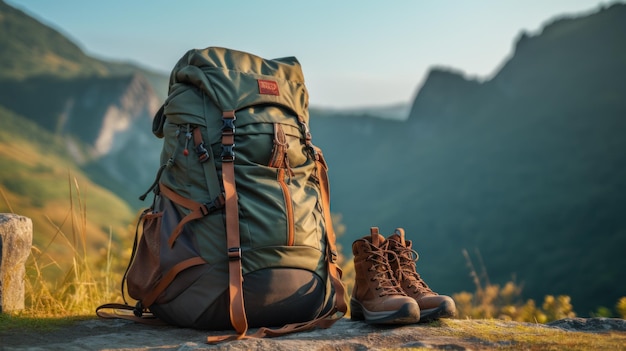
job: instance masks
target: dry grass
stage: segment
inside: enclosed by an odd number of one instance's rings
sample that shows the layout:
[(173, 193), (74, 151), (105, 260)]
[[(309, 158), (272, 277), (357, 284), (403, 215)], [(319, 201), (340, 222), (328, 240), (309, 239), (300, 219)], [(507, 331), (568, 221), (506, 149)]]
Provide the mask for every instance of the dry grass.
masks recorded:
[(446, 331), (446, 335), (463, 340), (471, 340), (484, 345), (486, 349), (509, 350), (528, 350), (532, 351), (547, 350), (626, 350), (626, 332), (608, 332), (596, 333), (567, 331), (556, 328), (547, 328), (540, 324), (534, 323), (512, 323), (495, 319), (469, 320), (446, 319), (434, 323), (442, 327), (441, 331)]
[[(87, 316), (94, 316), (94, 310), (99, 304), (119, 300), (119, 290), (112, 286), (121, 279), (120, 270), (121, 258), (114, 259), (112, 243), (113, 233), (110, 229), (107, 249), (96, 251), (89, 249), (87, 211), (86, 204), (77, 179), (68, 176), (69, 194), (69, 206), (61, 223), (57, 223), (48, 216), (44, 216), (53, 232), (47, 244), (40, 248), (32, 246), (31, 254), (26, 264), (25, 299), (26, 309), (11, 316), (23, 318), (26, 322), (30, 319), (64, 319), (68, 317)], [(54, 256), (49, 252), (54, 246)], [(68, 233), (63, 228), (71, 228)], [(58, 255), (61, 250), (65, 255)]]

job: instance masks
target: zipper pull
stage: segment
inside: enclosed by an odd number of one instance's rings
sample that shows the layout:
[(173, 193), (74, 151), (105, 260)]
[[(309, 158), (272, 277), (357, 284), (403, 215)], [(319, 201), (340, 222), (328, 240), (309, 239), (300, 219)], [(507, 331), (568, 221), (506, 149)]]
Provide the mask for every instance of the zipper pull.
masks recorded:
[(185, 134), (186, 141), (185, 142), (185, 147), (183, 151), (183, 155), (186, 156), (188, 156), (189, 152), (188, 147), (189, 142), (192, 137), (192, 134), (190, 128), (190, 124), (187, 124), (187, 130)]
[(286, 169), (288, 176), (287, 184), (291, 184), (292, 177), (296, 175), (295, 174), (291, 168), (290, 165), (287, 151), (285, 151), (284, 160), (284, 168)]

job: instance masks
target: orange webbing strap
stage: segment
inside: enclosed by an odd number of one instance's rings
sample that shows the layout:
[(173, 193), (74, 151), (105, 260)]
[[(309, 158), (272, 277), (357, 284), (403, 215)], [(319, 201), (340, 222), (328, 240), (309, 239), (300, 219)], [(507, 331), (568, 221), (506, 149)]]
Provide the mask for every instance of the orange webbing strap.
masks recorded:
[[(345, 299), (345, 288), (341, 280), (342, 272), (336, 262), (337, 254), (335, 241), (336, 237), (332, 225), (330, 210), (329, 182), (327, 172), (327, 166), (320, 150), (316, 148), (317, 155), (316, 160), (316, 165), (319, 173), (322, 193), (322, 202), (325, 218), (326, 231), (328, 246), (327, 260), (328, 270), (335, 293), (335, 306), (325, 314), (307, 322), (289, 324), (277, 329), (272, 329), (263, 327), (258, 329), (255, 333), (248, 335), (243, 334), (231, 335), (207, 336), (207, 343), (215, 343), (232, 340), (243, 339), (281, 336), (291, 333), (305, 331), (318, 327), (326, 329), (330, 327), (337, 321), (343, 317), (347, 311), (347, 305)], [(224, 165), (223, 163), (223, 172), (225, 172)], [(342, 313), (337, 316), (337, 312)], [(227, 205), (227, 214), (228, 212), (228, 203)]]
[(185, 224), (191, 221), (205, 216), (219, 209), (223, 208), (225, 202), (224, 195), (220, 194), (211, 204), (203, 204), (184, 197), (178, 194), (162, 183), (159, 184), (161, 193), (177, 204), (193, 211), (182, 218), (182, 219), (174, 229), (168, 240), (169, 247), (172, 248), (176, 240), (181, 233)]
[[(344, 314), (347, 312), (347, 306), (345, 298), (345, 287), (341, 280), (342, 276), (342, 272), (337, 263), (338, 254), (336, 246), (336, 237), (333, 226), (330, 209), (330, 185), (328, 177), (328, 168), (326, 162), (320, 149), (315, 146), (316, 156), (316, 164), (320, 181), (322, 204), (324, 215), (326, 228), (328, 268), (332, 283), (335, 289), (336, 310)], [(336, 320), (330, 320), (326, 328), (331, 326)]]
[(207, 338), (207, 343), (215, 343), (243, 339), (247, 339), (269, 337), (277, 337), (296, 332), (300, 332), (310, 330), (316, 327), (327, 328), (331, 326), (331, 325), (342, 317), (332, 318), (337, 311), (333, 309), (325, 314), (316, 318), (316, 319), (310, 321), (299, 323), (288, 324), (280, 328), (272, 329), (265, 327), (258, 328), (258, 329), (255, 333), (247, 335), (231, 335), (209, 336)]
[(222, 130), (222, 145), (223, 149), (221, 157), (222, 161), (222, 174), (225, 197), (225, 205), (227, 248), (229, 263), (229, 289), (230, 315), (231, 323), (234, 329), (238, 334), (237, 339), (242, 338), (248, 330), (248, 324), (244, 304), (243, 292), (242, 259), (242, 253), (240, 245), (239, 222), (237, 195), (235, 179), (234, 160), (235, 156), (233, 152), (234, 140), (234, 125), (235, 115), (234, 111), (224, 111), (222, 117), (224, 124)]
[(184, 270), (191, 267), (205, 264), (207, 263), (203, 258), (199, 257), (193, 257), (178, 263), (171, 268), (159, 281), (159, 282), (150, 293), (150, 294), (142, 299), (142, 305), (146, 307), (150, 307), (154, 303), (158, 297), (171, 283), (178, 274)]

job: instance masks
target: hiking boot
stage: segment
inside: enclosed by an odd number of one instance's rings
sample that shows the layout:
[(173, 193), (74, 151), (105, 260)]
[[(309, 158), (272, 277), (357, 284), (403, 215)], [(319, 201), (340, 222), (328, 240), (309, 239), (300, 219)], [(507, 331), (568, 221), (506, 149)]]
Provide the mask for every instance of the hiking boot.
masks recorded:
[(378, 228), (372, 227), (371, 235), (355, 241), (352, 246), (354, 256), (355, 282), (350, 303), (352, 320), (363, 320), (369, 324), (408, 324), (417, 323), (420, 319), (420, 313), (419, 306), (414, 299), (405, 294), (395, 279), (388, 261), (388, 255), (393, 253), (387, 252), (385, 238), (378, 233)]
[(394, 252), (395, 256), (390, 256), (389, 262), (397, 280), (405, 293), (416, 300), (419, 305), (421, 313), (421, 322), (429, 322), (440, 318), (453, 317), (456, 313), (456, 308), (454, 300), (450, 296), (440, 295), (433, 291), (424, 281), (417, 272), (415, 263), (419, 257), (416, 251), (412, 250), (412, 242), (409, 240), (405, 240), (405, 233), (403, 228), (397, 228), (392, 236), (387, 238), (388, 250)]

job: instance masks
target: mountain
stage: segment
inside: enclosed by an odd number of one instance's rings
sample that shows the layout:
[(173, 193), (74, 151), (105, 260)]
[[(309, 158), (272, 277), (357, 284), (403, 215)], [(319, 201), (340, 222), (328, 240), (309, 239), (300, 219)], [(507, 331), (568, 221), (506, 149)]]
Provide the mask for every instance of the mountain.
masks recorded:
[(68, 76), (97, 74), (104, 75), (107, 71), (106, 65), (85, 55), (82, 50), (68, 39), (50, 27), (45, 26), (22, 12), (8, 5), (4, 1), (0, 1), (0, 64), (3, 68), (0, 73), (0, 77), (19, 78), (53, 73), (60, 76)]
[[(165, 97), (168, 77), (130, 64), (97, 60), (86, 55), (80, 48), (57, 31), (43, 24), (5, 3), (0, 2), (0, 87), (0, 105), (36, 123), (54, 134), (66, 137), (67, 147), (74, 159), (92, 179), (118, 194), (134, 207), (141, 206), (137, 198), (152, 181), (158, 165), (160, 145), (151, 134), (152, 117)], [(81, 140), (80, 147), (73, 140)]]
[(351, 108), (328, 108), (310, 107), (310, 114), (319, 115), (328, 115), (344, 117), (370, 117), (394, 120), (407, 120), (411, 107), (411, 105), (407, 103), (397, 103), (397, 104)]
[[(341, 214), (347, 232), (338, 240), (347, 249), (355, 239), (367, 234), (370, 226), (379, 226), (384, 234), (397, 227), (404, 227), (420, 255), (418, 270), (435, 291), (446, 294), (474, 288), (462, 250), (466, 248), (477, 263), (482, 261), (491, 283), (502, 283), (514, 279), (524, 286), (524, 296), (541, 302), (545, 294), (569, 294), (578, 314), (588, 314), (600, 306), (613, 307), (619, 297), (626, 295), (626, 283), (622, 271), (626, 261), (622, 248), (626, 247), (626, 128), (626, 46), (626, 4), (613, 4), (587, 16), (554, 19), (537, 34), (519, 34), (514, 51), (494, 77), (484, 82), (467, 78), (455, 68), (434, 67), (420, 86), (409, 110), (404, 106), (337, 111), (311, 108), (312, 141), (322, 148), (330, 167), (332, 211)], [(92, 187), (110, 189), (134, 209), (140, 206), (135, 198), (152, 182), (162, 142), (151, 135), (150, 120), (167, 87), (167, 77), (122, 63), (111, 63), (90, 58), (62, 35), (0, 1), (0, 123), (17, 127), (0, 139), (0, 162), (4, 164), (0, 178), (12, 201), (28, 202), (40, 198), (32, 191), (40, 191), (47, 196), (61, 185), (46, 187), (26, 175), (37, 175), (36, 163), (71, 165), (72, 172), (79, 172)], [(25, 164), (16, 177), (10, 167), (18, 160)], [(28, 162), (44, 149), (46, 157)], [(34, 148), (39, 152), (20, 153), (21, 148)], [(41, 140), (50, 141), (50, 149), (36, 143)], [(48, 173), (63, 178), (62, 171)], [(409, 118), (394, 118), (403, 112)]]
[[(161, 102), (153, 91), (147, 80), (139, 74), (128, 76), (94, 76), (70, 78), (61, 78), (54, 76), (35, 76), (18, 81), (10, 79), (0, 81), (0, 104), (20, 115), (28, 118), (49, 131), (61, 136), (69, 136), (66, 142), (76, 162), (96, 181), (102, 185), (119, 194), (134, 207), (138, 205), (137, 194), (141, 194), (153, 179), (158, 163), (160, 147), (151, 133), (152, 119)], [(84, 148), (71, 141), (75, 139), (81, 141)]]
[(167, 83), (168, 77), (162, 73), (154, 72), (132, 64), (98, 60), (87, 55), (78, 46), (56, 30), (43, 24), (19, 10), (14, 8), (0, 0), (0, 68), (0, 79), (6, 78), (21, 79), (34, 76), (47, 75), (54, 75), (58, 77), (129, 75), (139, 72), (149, 80), (159, 97), (163, 99), (167, 92)]
[(383, 232), (390, 233), (396, 227), (404, 227), (421, 256), (417, 268), (436, 291), (446, 293), (474, 289), (462, 250), (467, 249), (476, 264), (482, 259), (491, 282), (503, 283), (513, 279), (524, 286), (524, 295), (540, 302), (545, 294), (569, 294), (578, 313), (588, 314), (599, 306), (613, 307), (620, 296), (626, 295), (626, 281), (621, 267), (626, 266), (626, 146), (626, 45), (626, 4), (615, 4), (587, 17), (555, 19), (536, 35), (520, 34), (513, 54), (492, 79), (484, 82), (468, 79), (454, 69), (434, 68), (419, 89), (407, 122), (386, 121), (374, 118), (359, 119), (358, 123), (336, 116), (311, 115), (314, 140), (324, 151), (330, 167), (333, 212), (341, 213), (348, 232), (342, 239), (345, 248), (353, 240), (368, 233), (369, 226), (379, 226)]

